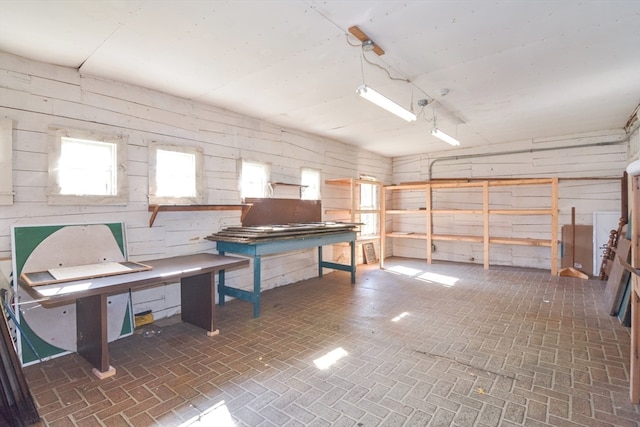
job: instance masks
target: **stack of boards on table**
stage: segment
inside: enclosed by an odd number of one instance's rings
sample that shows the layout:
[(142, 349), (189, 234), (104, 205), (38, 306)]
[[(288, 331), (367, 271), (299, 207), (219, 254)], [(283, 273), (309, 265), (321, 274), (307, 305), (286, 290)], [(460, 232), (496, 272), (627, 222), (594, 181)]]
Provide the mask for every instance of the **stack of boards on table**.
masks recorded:
[(267, 240), (274, 240), (300, 238), (319, 235), (324, 235), (328, 233), (339, 233), (355, 231), (360, 224), (356, 223), (330, 222), (315, 222), (311, 223), (295, 223), (279, 225), (250, 226), (244, 227), (228, 227), (206, 237), (206, 239), (214, 241), (243, 242), (253, 242)]

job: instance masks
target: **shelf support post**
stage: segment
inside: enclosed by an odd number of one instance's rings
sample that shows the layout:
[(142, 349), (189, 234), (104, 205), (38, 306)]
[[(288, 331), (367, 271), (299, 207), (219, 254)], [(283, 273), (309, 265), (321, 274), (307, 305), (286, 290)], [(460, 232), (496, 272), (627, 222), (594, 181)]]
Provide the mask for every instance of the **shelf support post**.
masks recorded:
[(558, 184), (559, 180), (556, 176), (552, 181), (551, 209), (552, 213), (551, 236), (551, 274), (555, 276), (558, 274)]
[(489, 185), (488, 181), (484, 181), (483, 184), (483, 246), (483, 261), (485, 270), (489, 270), (490, 261), (489, 248), (490, 244), (489, 219)]

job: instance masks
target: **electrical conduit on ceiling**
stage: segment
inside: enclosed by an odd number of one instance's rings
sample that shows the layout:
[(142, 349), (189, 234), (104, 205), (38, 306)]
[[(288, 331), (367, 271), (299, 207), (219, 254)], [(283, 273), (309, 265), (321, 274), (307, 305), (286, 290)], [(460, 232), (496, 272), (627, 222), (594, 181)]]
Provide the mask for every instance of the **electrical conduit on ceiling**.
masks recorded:
[(536, 148), (516, 150), (491, 153), (487, 153), (460, 155), (441, 157), (437, 158), (430, 162), (428, 170), (428, 181), (432, 180), (433, 170), (434, 164), (439, 161), (458, 160), (485, 157), (519, 154), (570, 149), (617, 145), (629, 142), (632, 136), (640, 127), (640, 122), (638, 119), (638, 113), (640, 109), (640, 103), (629, 118), (625, 126), (626, 138), (616, 141), (610, 141), (577, 145), (556, 147)]
[(547, 151), (551, 151), (592, 147), (616, 145), (626, 143), (629, 141), (632, 133), (629, 133), (626, 138), (618, 141), (611, 141), (585, 144), (556, 147), (536, 148), (516, 150), (491, 153), (470, 154), (464, 155), (457, 155), (437, 158), (430, 162), (429, 166), (427, 179), (428, 181), (432, 180), (432, 174), (433, 167), (436, 162), (443, 161), (458, 160), (475, 158), (486, 157), (509, 155), (540, 152)]

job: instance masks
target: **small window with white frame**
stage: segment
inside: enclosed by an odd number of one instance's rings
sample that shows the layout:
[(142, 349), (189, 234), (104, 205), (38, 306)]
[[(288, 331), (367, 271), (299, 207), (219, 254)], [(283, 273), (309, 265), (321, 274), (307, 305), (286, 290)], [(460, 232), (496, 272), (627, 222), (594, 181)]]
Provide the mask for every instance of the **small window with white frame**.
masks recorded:
[(320, 171), (315, 169), (305, 168), (301, 168), (301, 199), (306, 200), (320, 200)]
[(200, 148), (171, 145), (154, 142), (150, 144), (149, 157), (149, 204), (201, 204), (205, 202), (205, 187), (204, 160), (203, 150)]
[(123, 137), (95, 132), (67, 129), (50, 128), (49, 133), (50, 142), (48, 204), (53, 205), (125, 205), (128, 201), (128, 190), (126, 170), (126, 143)]
[[(364, 211), (375, 211), (379, 210), (379, 185), (362, 183), (360, 186), (360, 209)], [(374, 212), (364, 212), (360, 214), (360, 220), (363, 224), (360, 229), (361, 237), (374, 236), (379, 235), (379, 214)]]
[(270, 178), (270, 166), (265, 163), (255, 162), (242, 159), (241, 162), (241, 174), (240, 178), (241, 194), (241, 199), (252, 198), (265, 198), (269, 196), (268, 185)]

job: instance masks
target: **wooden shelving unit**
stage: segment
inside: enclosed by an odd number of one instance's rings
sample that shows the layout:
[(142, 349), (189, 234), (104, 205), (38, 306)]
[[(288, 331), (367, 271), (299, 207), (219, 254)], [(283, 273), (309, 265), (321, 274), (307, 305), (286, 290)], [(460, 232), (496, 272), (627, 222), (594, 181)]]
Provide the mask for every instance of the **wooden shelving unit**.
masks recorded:
[(161, 205), (153, 204), (155, 205), (149, 205), (148, 211), (152, 213), (149, 222), (149, 227), (153, 226), (156, 217), (159, 212), (173, 212), (196, 211), (214, 211), (237, 210), (242, 211), (241, 218), (244, 218), (252, 206), (251, 204), (229, 205)]
[(365, 214), (374, 214), (378, 215), (378, 231), (376, 237), (364, 238), (358, 237), (358, 242), (369, 241), (379, 241), (381, 235), (382, 211), (380, 208), (376, 209), (360, 209), (360, 200), (358, 187), (363, 184), (375, 185), (379, 187), (379, 196), (381, 201), (383, 196), (383, 186), (381, 182), (373, 180), (350, 178), (341, 178), (339, 179), (329, 179), (324, 181), (326, 185), (344, 186), (349, 188), (349, 207), (339, 207), (327, 208), (324, 210), (325, 214), (336, 215), (342, 215), (346, 217), (349, 222), (356, 223), (360, 222), (360, 215)]
[[(382, 232), (380, 265), (383, 269), (386, 243), (386, 238), (426, 239), (426, 256), (428, 263), (432, 263), (432, 250), (434, 241), (453, 241), (479, 243), (483, 243), (483, 262), (485, 270), (489, 268), (490, 258), (490, 244), (551, 247), (551, 274), (557, 275), (558, 247), (558, 178), (537, 179), (495, 180), (455, 182), (430, 182), (410, 184), (384, 186), (381, 198), (382, 208), (381, 223)], [(526, 215), (542, 215), (551, 217), (551, 226), (549, 232), (549, 239), (521, 238), (494, 236), (490, 236), (490, 218), (495, 215), (507, 215), (511, 216)], [(491, 209), (490, 202), (490, 192), (491, 188), (511, 186), (515, 187), (533, 185), (549, 185), (550, 208), (534, 209), (525, 208), (521, 209), (511, 208)], [(461, 189), (465, 188), (482, 190), (482, 209), (442, 209), (432, 208), (433, 190)], [(441, 214), (452, 215), (482, 215), (482, 235), (437, 234), (432, 232), (434, 223), (438, 219), (433, 217)], [(387, 192), (398, 192), (401, 191), (423, 191), (425, 208), (417, 209), (386, 209)], [(393, 232), (386, 230), (387, 215), (398, 215), (423, 216), (425, 233), (411, 233)]]

